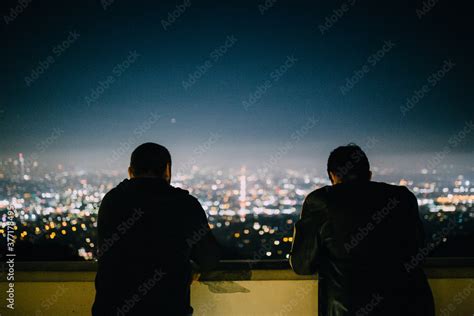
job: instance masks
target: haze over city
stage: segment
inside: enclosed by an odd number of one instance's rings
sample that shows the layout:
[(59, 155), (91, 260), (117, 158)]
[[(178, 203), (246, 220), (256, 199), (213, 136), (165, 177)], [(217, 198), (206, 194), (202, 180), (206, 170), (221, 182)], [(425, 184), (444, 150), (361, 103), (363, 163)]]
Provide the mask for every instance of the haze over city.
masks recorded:
[(131, 3), (120, 1), (98, 2), (89, 0), (76, 5), (62, 3), (52, 6), (33, 1), (15, 14), (10, 10), (16, 6), (15, 0), (2, 4), (5, 22), (3, 36), (9, 44), (1, 51), (4, 72), (0, 121), (0, 145), (2, 158), (37, 155), (43, 163), (65, 165), (75, 169), (119, 169), (125, 171), (131, 150), (144, 141), (154, 141), (169, 147), (177, 170), (191, 166), (247, 166), (257, 168), (266, 161), (275, 160), (274, 167), (311, 167), (324, 170), (327, 156), (334, 147), (354, 141), (364, 148), (375, 165), (401, 171), (410, 169), (415, 172), (428, 167), (429, 160), (438, 155), (437, 167), (452, 165), (461, 170), (471, 171), (474, 145), (472, 134), (472, 89), (467, 88), (472, 80), (472, 50), (461, 14), (441, 1), (432, 8), (423, 8), (422, 3), (405, 1), (368, 6), (363, 3), (344, 2), (327, 4), (274, 2), (199, 2)]

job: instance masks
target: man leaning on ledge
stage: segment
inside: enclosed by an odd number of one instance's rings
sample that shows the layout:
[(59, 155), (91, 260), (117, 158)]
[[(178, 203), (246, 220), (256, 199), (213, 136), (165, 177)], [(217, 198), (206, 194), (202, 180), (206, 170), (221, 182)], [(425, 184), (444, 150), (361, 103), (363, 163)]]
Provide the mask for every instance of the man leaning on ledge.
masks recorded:
[(96, 295), (92, 310), (93, 316), (106, 315), (191, 315), (193, 311), (190, 302), (190, 285), (192, 281), (192, 263), (201, 271), (212, 269), (219, 260), (219, 248), (209, 227), (205, 213), (197, 199), (184, 190), (171, 186), (171, 157), (166, 147), (153, 143), (145, 143), (136, 148), (132, 154), (129, 170), (130, 179), (126, 179), (104, 196), (98, 214), (98, 270), (95, 281)]
[(294, 238), (289, 262), (297, 274), (313, 274), (318, 272), (319, 292), (318, 305), (319, 315), (427, 315), (434, 316), (434, 303), (432, 293), (421, 265), (413, 266), (408, 263), (424, 246), (424, 231), (419, 217), (416, 197), (405, 187), (371, 181), (371, 173), (367, 157), (360, 147), (353, 144), (336, 148), (330, 155), (326, 166), (332, 185), (315, 190), (305, 198), (300, 219), (295, 225)]

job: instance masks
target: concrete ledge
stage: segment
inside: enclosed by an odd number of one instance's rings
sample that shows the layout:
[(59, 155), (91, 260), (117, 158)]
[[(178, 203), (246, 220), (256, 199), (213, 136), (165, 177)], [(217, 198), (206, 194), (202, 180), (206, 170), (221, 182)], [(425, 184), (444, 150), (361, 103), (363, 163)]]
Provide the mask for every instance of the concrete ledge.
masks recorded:
[[(317, 280), (317, 275), (309, 276), (301, 276), (294, 273), (290, 268), (287, 261), (222, 261), (216, 271), (206, 273), (201, 276), (201, 281), (209, 281), (280, 280)], [(15, 278), (17, 282), (92, 282), (95, 277), (95, 273), (97, 266), (96, 262), (17, 262), (15, 265)], [(441, 258), (443, 259), (432, 258), (425, 263), (425, 271), (429, 279), (441, 279), (474, 278), (474, 261), (470, 258)]]
[[(217, 270), (203, 275), (199, 282), (192, 283), (191, 300), (195, 311), (194, 315), (201, 316), (282, 315), (318, 315), (318, 283), (317, 276), (299, 276), (289, 269), (288, 262), (222, 261)], [(15, 267), (15, 310), (7, 309), (6, 304), (0, 305), (0, 315), (90, 315), (95, 293), (94, 282), (97, 264), (93, 262), (16, 262)], [(438, 316), (455, 315), (471, 315), (474, 310), (474, 266), (470, 259), (449, 260), (443, 259), (427, 261), (425, 268), (434, 296)], [(0, 292), (5, 294), (9, 286), (4, 277), (0, 281)]]
[[(299, 316), (304, 315), (318, 315), (318, 280), (258, 280), (236, 281), (208, 281), (194, 282), (191, 291), (191, 301), (195, 311), (195, 316), (229, 316), (256, 315), (260, 316), (291, 315)], [(0, 315), (29, 315), (90, 315), (95, 293), (93, 281), (66, 282), (54, 281), (50, 278), (49, 282), (26, 282), (16, 281), (15, 286), (15, 310), (6, 309), (6, 300), (0, 307)], [(429, 279), (432, 288), (435, 300), (437, 315), (441, 316), (452, 315), (471, 315), (474, 310), (474, 279)], [(7, 289), (7, 283), (0, 281), (0, 292), (5, 294)], [(95, 272), (76, 272), (81, 273), (93, 276)], [(47, 272), (48, 278), (56, 272)], [(280, 270), (276, 270), (276, 276), (281, 274)], [(272, 275), (264, 277), (276, 277)], [(36, 274), (41, 272), (30, 272)]]

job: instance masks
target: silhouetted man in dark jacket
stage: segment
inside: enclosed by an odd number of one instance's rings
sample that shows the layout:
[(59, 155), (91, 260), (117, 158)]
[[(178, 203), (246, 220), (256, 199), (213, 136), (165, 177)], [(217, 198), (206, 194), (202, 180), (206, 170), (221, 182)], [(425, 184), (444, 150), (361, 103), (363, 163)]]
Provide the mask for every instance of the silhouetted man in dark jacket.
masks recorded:
[(335, 149), (329, 157), (327, 170), (333, 185), (324, 187), (314, 191), (307, 196), (304, 202), (300, 220), (296, 224), (290, 262), (295, 272), (299, 274), (313, 274), (318, 271), (319, 293), (319, 315), (434, 315), (434, 302), (429, 284), (420, 264), (413, 266), (413, 259), (424, 245), (424, 237), (423, 228), (419, 217), (417, 201), (414, 195), (405, 187), (370, 181), (371, 175), (368, 159), (363, 151), (356, 145), (350, 144)]
[(218, 263), (218, 246), (210, 230), (205, 213), (198, 201), (186, 191), (170, 185), (171, 173), (171, 158), (167, 148), (153, 143), (146, 143), (141, 145), (132, 153), (129, 171), (130, 180), (126, 179), (105, 195), (100, 207), (98, 217), (98, 270), (95, 281), (96, 295), (92, 311), (93, 315), (189, 315), (193, 313), (190, 303), (190, 285), (192, 281), (192, 266), (193, 262), (203, 271), (213, 268)]

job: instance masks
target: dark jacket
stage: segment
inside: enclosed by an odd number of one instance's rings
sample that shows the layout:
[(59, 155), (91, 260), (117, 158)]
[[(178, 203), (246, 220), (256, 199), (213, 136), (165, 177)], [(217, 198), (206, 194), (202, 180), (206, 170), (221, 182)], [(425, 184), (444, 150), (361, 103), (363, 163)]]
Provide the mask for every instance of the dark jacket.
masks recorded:
[(189, 195), (188, 191), (173, 187), (163, 180), (156, 178), (135, 178), (130, 180), (125, 180), (105, 195), (100, 206), (98, 217), (98, 270), (95, 281), (96, 295), (92, 311), (92, 315), (185, 315), (193, 312), (190, 303), (190, 287), (192, 275), (190, 259), (194, 261), (203, 271), (213, 268), (218, 260), (218, 246), (210, 230), (205, 213), (197, 199)]
[[(421, 267), (424, 243), (423, 228), (419, 217), (417, 201), (414, 195), (405, 187), (369, 181), (355, 181), (321, 188), (314, 191), (306, 197), (300, 219), (296, 224), (290, 262), (295, 272), (299, 274), (313, 274), (318, 272), (319, 288), (319, 315), (434, 315), (434, 304), (432, 294), (425, 275)], [(412, 259), (418, 255), (417, 260)]]

